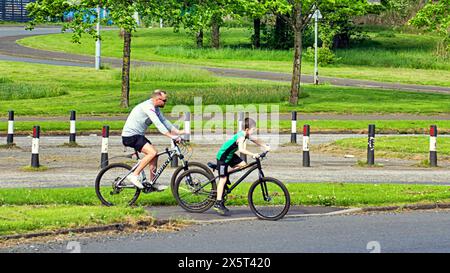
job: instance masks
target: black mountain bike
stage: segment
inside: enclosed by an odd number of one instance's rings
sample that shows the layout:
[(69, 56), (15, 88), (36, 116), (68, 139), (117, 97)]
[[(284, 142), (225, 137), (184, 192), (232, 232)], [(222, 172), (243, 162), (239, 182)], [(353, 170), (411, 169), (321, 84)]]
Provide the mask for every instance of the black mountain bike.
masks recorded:
[(122, 163), (113, 163), (100, 170), (95, 182), (95, 189), (97, 197), (99, 198), (103, 205), (109, 206), (116, 205), (133, 205), (138, 198), (141, 192), (148, 193), (153, 192), (152, 184), (157, 181), (161, 174), (176, 155), (181, 162), (181, 166), (177, 168), (172, 176), (172, 180), (176, 180), (181, 171), (186, 171), (193, 168), (198, 168), (212, 176), (212, 171), (204, 164), (197, 162), (189, 162), (188, 160), (192, 154), (192, 150), (189, 145), (189, 143), (183, 141), (179, 144), (172, 140), (173, 144), (171, 149), (167, 148), (162, 152), (158, 153), (157, 157), (167, 154), (167, 158), (156, 172), (153, 181), (149, 181), (146, 176), (145, 171), (141, 172), (141, 179), (144, 189), (140, 190), (132, 184), (127, 182), (125, 178), (137, 168), (140, 162), (139, 154), (137, 151), (125, 157), (132, 158), (134, 155), (137, 159), (137, 162), (132, 166)]
[[(290, 207), (290, 195), (285, 185), (277, 179), (269, 177), (265, 177), (261, 165), (261, 161), (268, 153), (267, 151), (259, 155), (255, 161), (241, 168), (230, 171), (230, 175), (241, 171), (248, 170), (245, 174), (240, 177), (235, 183), (226, 185), (224, 191), (224, 199), (253, 171), (258, 170), (259, 178), (251, 186), (248, 192), (248, 202), (252, 211), (258, 218), (266, 220), (278, 220), (285, 216)], [(211, 177), (211, 175), (204, 171), (199, 169), (193, 169), (184, 172), (177, 178), (174, 189), (174, 195), (179, 205), (187, 211), (197, 213), (205, 212), (212, 207), (216, 199), (217, 189), (216, 181), (220, 176)], [(217, 168), (216, 164), (207, 163), (214, 171)]]

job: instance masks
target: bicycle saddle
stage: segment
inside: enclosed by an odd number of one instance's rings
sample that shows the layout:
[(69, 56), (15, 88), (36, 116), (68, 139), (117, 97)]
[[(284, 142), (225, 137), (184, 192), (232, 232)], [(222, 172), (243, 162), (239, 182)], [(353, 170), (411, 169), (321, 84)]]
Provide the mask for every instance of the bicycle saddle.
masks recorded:
[(217, 168), (217, 164), (210, 162), (207, 163), (208, 167), (209, 167), (214, 170)]

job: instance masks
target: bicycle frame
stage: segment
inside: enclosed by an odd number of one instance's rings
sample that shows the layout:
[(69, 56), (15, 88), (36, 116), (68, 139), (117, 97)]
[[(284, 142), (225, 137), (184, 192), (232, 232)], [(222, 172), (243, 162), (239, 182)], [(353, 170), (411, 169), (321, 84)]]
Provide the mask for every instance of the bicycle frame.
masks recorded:
[[(156, 182), (162, 173), (166, 168), (172, 160), (175, 155), (181, 160), (183, 168), (187, 168), (187, 161), (184, 160), (184, 157), (179, 148), (174, 141), (174, 148), (169, 150), (170, 149), (166, 148), (165, 151), (161, 152), (156, 155), (156, 158), (160, 158), (158, 157), (165, 154), (168, 154), (168, 157), (164, 163), (158, 168), (152, 181), (151, 182), (152, 184)], [(133, 188), (135, 187), (131, 185), (129, 186), (121, 186), (121, 184), (125, 179), (128, 175), (135, 171), (141, 162), (139, 158), (139, 154), (136, 150), (135, 154), (138, 159), (137, 163), (136, 163), (126, 175), (114, 185), (118, 188)], [(147, 182), (147, 178), (144, 171), (142, 171), (141, 174), (143, 178), (142, 181), (143, 183)]]
[[(228, 173), (228, 175), (234, 174), (235, 173), (240, 172), (246, 169), (250, 169), (248, 171), (235, 182), (233, 183), (226, 193), (228, 194), (232, 192), (243, 180), (255, 170), (258, 169), (259, 179), (261, 179), (264, 177), (264, 173), (263, 173), (260, 159), (257, 159), (257, 160), (241, 168), (235, 169)], [(207, 182), (201, 187), (194, 192), (197, 192), (201, 190), (208, 185), (220, 177), (219, 174), (212, 179)]]

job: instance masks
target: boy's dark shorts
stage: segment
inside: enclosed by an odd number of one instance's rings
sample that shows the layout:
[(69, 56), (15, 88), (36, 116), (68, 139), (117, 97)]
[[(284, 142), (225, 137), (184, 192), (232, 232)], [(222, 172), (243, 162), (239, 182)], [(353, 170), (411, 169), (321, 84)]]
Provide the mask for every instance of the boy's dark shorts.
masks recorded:
[(122, 142), (124, 146), (130, 147), (135, 149), (136, 151), (141, 152), (142, 150), (142, 149), (146, 143), (152, 144), (145, 136), (141, 135), (133, 135), (135, 136), (127, 137), (122, 136)]
[(234, 167), (243, 161), (238, 155), (234, 154), (231, 160), (227, 163), (223, 161), (219, 160), (217, 160), (217, 169), (220, 177), (228, 176), (228, 168), (229, 166), (233, 168)]

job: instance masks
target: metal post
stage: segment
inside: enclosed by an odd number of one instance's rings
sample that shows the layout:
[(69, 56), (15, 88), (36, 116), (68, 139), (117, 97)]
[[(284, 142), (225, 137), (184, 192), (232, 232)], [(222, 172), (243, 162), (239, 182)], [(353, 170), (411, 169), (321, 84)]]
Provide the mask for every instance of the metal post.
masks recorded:
[(292, 111), (291, 131), (291, 143), (297, 143), (297, 113), (296, 111)]
[(76, 141), (76, 111), (72, 111), (74, 110), (70, 111), (70, 130), (69, 143), (75, 143)]
[(185, 140), (188, 142), (190, 142), (191, 136), (191, 114), (190, 112), (186, 112), (185, 115), (185, 123), (184, 127), (185, 135)]
[(375, 164), (374, 146), (375, 140), (375, 126), (376, 125), (372, 124), (370, 126), (369, 124), (368, 135), (368, 140), (367, 159), (367, 163), (370, 167), (371, 166)]
[(430, 166), (433, 167), (437, 167), (437, 127), (436, 125), (432, 125), (430, 128)]
[(97, 6), (97, 35), (98, 37), (96, 41), (96, 47), (95, 64), (95, 68), (96, 70), (100, 70), (101, 64), (101, 48), (100, 29), (100, 24), (101, 18), (100, 11), (101, 13), (100, 6)]
[(314, 70), (314, 84), (316, 84), (316, 86), (319, 82), (318, 77), (318, 19), (317, 12), (315, 12), (315, 17), (314, 15), (315, 21), (315, 40), (314, 47), (315, 51)]
[(33, 131), (32, 148), (31, 167), (38, 168), (40, 167), (39, 160), (39, 148), (40, 130), (40, 126), (34, 126)]
[(13, 112), (12, 110), (8, 112), (8, 128), (7, 139), (7, 143), (8, 145), (12, 145), (14, 142), (14, 110)]
[(310, 167), (310, 154), (309, 150), (310, 142), (310, 125), (304, 125), (303, 130), (303, 167)]
[[(239, 112), (238, 115), (238, 129), (237, 131), (245, 130), (245, 119), (246, 113), (242, 112)], [(247, 160), (247, 155), (240, 153), (240, 157), (242, 160), (246, 162)]]
[(101, 157), (101, 168), (104, 168), (109, 165), (108, 151), (109, 145), (109, 131), (110, 127), (106, 125), (104, 125), (102, 131), (102, 138)]

